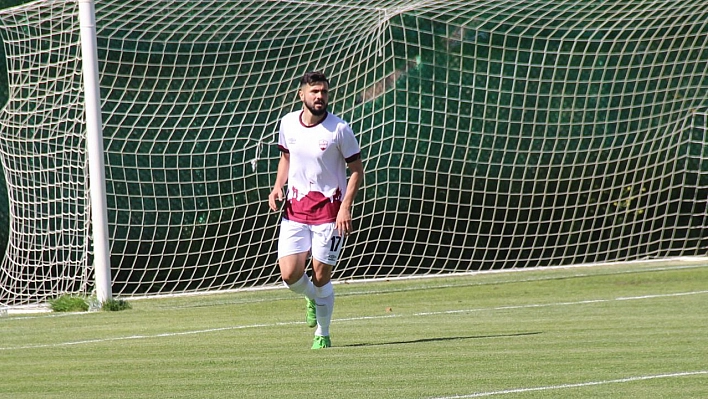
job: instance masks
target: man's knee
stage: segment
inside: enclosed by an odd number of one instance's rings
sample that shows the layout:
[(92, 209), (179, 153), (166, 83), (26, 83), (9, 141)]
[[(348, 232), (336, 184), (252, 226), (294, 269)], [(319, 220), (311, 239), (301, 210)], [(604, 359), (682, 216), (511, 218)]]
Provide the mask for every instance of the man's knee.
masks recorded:
[(332, 273), (332, 268), (333, 266), (313, 259), (313, 269), (312, 278), (313, 284), (317, 287), (321, 287), (325, 285), (330, 282)]
[(306, 256), (308, 254), (295, 254), (283, 257), (279, 259), (279, 263), (281, 278), (288, 284), (293, 284), (300, 280), (304, 274), (305, 270)]

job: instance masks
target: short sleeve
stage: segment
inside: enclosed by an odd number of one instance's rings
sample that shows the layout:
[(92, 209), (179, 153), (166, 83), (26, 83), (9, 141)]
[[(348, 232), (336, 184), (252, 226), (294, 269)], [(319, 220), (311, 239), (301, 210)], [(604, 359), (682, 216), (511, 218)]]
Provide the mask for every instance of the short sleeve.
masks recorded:
[(343, 157), (349, 162), (350, 162), (359, 158), (361, 152), (359, 144), (351, 128), (348, 123), (342, 123), (340, 130), (340, 137), (339, 141), (340, 143), (339, 147)]
[(282, 152), (288, 153), (289, 151), (287, 144), (286, 135), (284, 126), (286, 122), (284, 117), (283, 119), (281, 119), (279, 124), (278, 145), (278, 149)]

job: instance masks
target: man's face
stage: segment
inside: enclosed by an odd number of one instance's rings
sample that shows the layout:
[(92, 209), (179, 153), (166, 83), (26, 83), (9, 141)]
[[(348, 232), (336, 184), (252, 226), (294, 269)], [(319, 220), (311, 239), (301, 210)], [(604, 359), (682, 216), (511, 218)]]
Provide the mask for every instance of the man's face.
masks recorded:
[(316, 83), (303, 85), (300, 89), (300, 97), (304, 105), (313, 115), (318, 116), (324, 115), (327, 111), (328, 101), (328, 84), (324, 82), (314, 82)]

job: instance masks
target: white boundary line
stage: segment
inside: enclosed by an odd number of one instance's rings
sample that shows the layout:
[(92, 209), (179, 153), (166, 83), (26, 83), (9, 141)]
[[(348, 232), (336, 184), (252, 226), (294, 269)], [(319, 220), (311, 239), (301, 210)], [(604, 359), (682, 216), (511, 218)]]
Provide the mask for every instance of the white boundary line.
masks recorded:
[[(640, 266), (636, 269), (631, 269), (620, 273), (630, 273), (681, 269), (685, 268), (706, 267), (700, 263), (708, 263), (708, 256), (696, 256), (694, 257), (680, 257), (649, 259), (643, 259), (630, 261), (574, 264), (566, 265), (550, 265), (534, 267), (481, 270), (450, 273), (430, 274), (393, 277), (385, 277), (362, 279), (349, 279), (333, 281), (333, 283), (340, 284), (354, 284), (387, 281), (396, 281), (451, 278), (465, 276), (504, 274), (511, 273), (515, 274), (519, 273), (550, 272), (558, 270), (592, 269), (608, 267)], [(580, 274), (577, 276), (594, 276), (594, 274)], [(382, 267), (386, 265), (371, 265), (375, 267)], [(666, 264), (668, 266), (654, 266), (657, 265)], [(646, 269), (640, 267), (644, 265)]]
[[(653, 299), (677, 297), (691, 295), (708, 294), (708, 290), (663, 294), (647, 295), (631, 297), (619, 297), (611, 299), (601, 299), (539, 304), (516, 305), (500, 306), (488, 308), (478, 308), (416, 313), (407, 315), (403, 314), (392, 314), (376, 316), (367, 316), (337, 319), (333, 322), (341, 322), (407, 317), (418, 317), (451, 314), (471, 313), (476, 312), (537, 308), (559, 306), (579, 305), (620, 301)], [(97, 343), (102, 343), (118, 341), (171, 337), (201, 334), (255, 328), (268, 328), (303, 324), (302, 320), (298, 322), (287, 322), (231, 326), (208, 329), (146, 335), (138, 335), (75, 341), (62, 342), (50, 344), (43, 344), (16, 346), (0, 347), (0, 351), (46, 348), (74, 346)]]
[(623, 383), (656, 379), (665, 378), (670, 378), (701, 375), (708, 375), (708, 370), (700, 370), (702, 371), (682, 372), (632, 377), (611, 380), (597, 381), (579, 383), (555, 385), (537, 387), (519, 388), (495, 391), (482, 392), (466, 395), (439, 397), (432, 399), (462, 399), (483, 397), (508, 394), (519, 393), (533, 392), (585, 387), (601, 385)]

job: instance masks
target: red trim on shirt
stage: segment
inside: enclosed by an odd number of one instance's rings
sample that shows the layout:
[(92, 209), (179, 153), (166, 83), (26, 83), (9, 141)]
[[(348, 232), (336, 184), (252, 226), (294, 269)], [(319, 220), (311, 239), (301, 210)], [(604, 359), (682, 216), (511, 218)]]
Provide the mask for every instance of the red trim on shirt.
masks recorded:
[(357, 153), (345, 159), (345, 161), (347, 164), (355, 161), (361, 158), (361, 153)]
[(327, 198), (322, 193), (311, 191), (299, 200), (295, 199), (291, 199), (285, 203), (284, 210), (284, 217), (289, 220), (310, 225), (315, 225), (335, 222), (339, 210), (341, 206), (341, 191), (338, 189), (332, 198)]
[(301, 111), (298, 118), (301, 125), (306, 128), (311, 128), (316, 126), (320, 124), (327, 118), (328, 112), (326, 113), (325, 114), (323, 118), (318, 122), (312, 125), (308, 125), (303, 122), (302, 117), (304, 113), (304, 111)]

